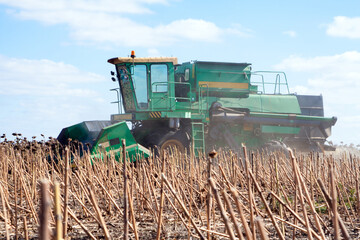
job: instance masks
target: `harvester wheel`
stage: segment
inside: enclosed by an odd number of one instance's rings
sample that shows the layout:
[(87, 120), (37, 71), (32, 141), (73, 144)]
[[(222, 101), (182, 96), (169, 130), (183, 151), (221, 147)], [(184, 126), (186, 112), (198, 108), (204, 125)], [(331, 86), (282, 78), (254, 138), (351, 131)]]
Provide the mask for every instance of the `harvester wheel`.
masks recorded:
[(176, 150), (182, 153), (184, 153), (186, 149), (188, 149), (190, 142), (189, 138), (188, 138), (187, 134), (181, 131), (176, 131), (178, 132), (170, 132), (165, 135), (161, 140), (158, 145), (160, 148), (160, 152), (162, 152), (166, 150), (171, 151), (176, 151)]

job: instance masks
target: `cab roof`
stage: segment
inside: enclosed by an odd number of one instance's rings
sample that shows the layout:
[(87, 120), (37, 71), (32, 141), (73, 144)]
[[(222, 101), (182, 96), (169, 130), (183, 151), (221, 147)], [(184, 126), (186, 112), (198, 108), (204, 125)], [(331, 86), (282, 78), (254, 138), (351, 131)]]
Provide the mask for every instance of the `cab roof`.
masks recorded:
[(149, 58), (137, 57), (133, 58), (129, 57), (115, 57), (117, 58), (112, 58), (107, 61), (112, 64), (129, 63), (134, 63), (132, 62), (139, 63), (157, 63), (161, 62), (162, 63), (171, 62), (175, 65), (179, 64), (178, 63), (178, 61), (176, 57), (147, 57)]

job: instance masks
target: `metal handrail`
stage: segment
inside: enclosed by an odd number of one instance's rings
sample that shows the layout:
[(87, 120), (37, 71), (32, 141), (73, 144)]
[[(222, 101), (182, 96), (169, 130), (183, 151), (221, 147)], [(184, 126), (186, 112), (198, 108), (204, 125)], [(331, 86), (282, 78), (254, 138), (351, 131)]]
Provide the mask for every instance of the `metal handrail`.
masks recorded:
[[(176, 85), (188, 85), (189, 87), (189, 92), (191, 92), (191, 85), (190, 83), (174, 82), (155, 82), (151, 84), (151, 89), (152, 91), (154, 85), (156, 90), (158, 86), (167, 86), (167, 89), (170, 89), (170, 85), (172, 84)], [(178, 100), (185, 100), (191, 103), (191, 98), (189, 97), (179, 97), (173, 96), (175, 97), (170, 97), (168, 93), (167, 95), (166, 94), (168, 100), (172, 99), (176, 100), (174, 101), (175, 103), (177, 99)], [(155, 92), (151, 91), (151, 99), (160, 99), (156, 97), (154, 97), (153, 93)], [(165, 108), (170, 109), (171, 109), (172, 106), (168, 106)], [(161, 93), (167, 93), (170, 91), (165, 91), (167, 92), (158, 92)], [(167, 101), (168, 104), (171, 101)], [(163, 98), (162, 96), (161, 98)], [(175, 90), (175, 87), (174, 88)]]
[(118, 106), (118, 114), (122, 114), (122, 107), (121, 109), (122, 102), (122, 98), (120, 97), (121, 91), (120, 93), (120, 88), (113, 88), (115, 89), (110, 89), (110, 91), (116, 91), (117, 95), (117, 101), (111, 102), (111, 104), (117, 104)]
[[(272, 94), (281, 94), (281, 86), (286, 86), (287, 92), (287, 94), (290, 94), (290, 92), (287, 79), (285, 72), (277, 71), (254, 71), (256, 72), (251, 72), (251, 75), (261, 76), (261, 82), (251, 81), (252, 84), (261, 84), (263, 89), (263, 93), (266, 94), (265, 85), (274, 85), (274, 93)], [(273, 82), (265, 82), (264, 74), (276, 74), (275, 77), (275, 83)], [(284, 82), (281, 81), (282, 79), (283, 76)], [(278, 93), (276, 93), (276, 89), (278, 89)]]
[[(198, 107), (197, 109), (193, 109), (192, 107), (194, 106), (190, 106), (193, 111), (194, 110), (197, 110), (199, 114), (202, 114), (203, 112), (203, 103), (202, 99), (205, 99), (206, 107), (206, 109), (208, 109), (209, 101), (208, 96), (209, 98), (209, 88), (207, 84), (202, 84), (204, 85), (199, 86), (198, 95), (199, 96)], [(189, 87), (189, 92), (191, 92), (191, 85), (190, 83), (176, 82), (170, 82), (172, 83), (166, 82), (168, 83), (162, 82), (156, 82), (152, 83), (152, 90), (154, 85), (155, 86), (155, 90), (158, 86), (164, 85), (162, 86), (167, 85), (169, 90), (169, 88), (171, 84), (178, 85), (188, 85)], [(167, 95), (167, 99), (175, 99), (174, 103), (177, 99), (181, 100), (180, 99), (188, 101), (190, 103), (192, 102), (191, 97), (179, 97), (173, 96), (175, 97), (169, 97), (171, 96)], [(151, 98), (154, 99), (153, 93), (155, 92), (151, 91)], [(172, 108), (168, 106), (165, 108), (169, 109)], [(204, 94), (204, 90), (205, 88), (205, 92)], [(171, 101), (166, 101), (169, 102)]]
[[(199, 86), (199, 105), (198, 103), (199, 107), (199, 114), (202, 114), (203, 111), (202, 110), (203, 108), (202, 103), (203, 105), (202, 100), (203, 97), (202, 92), (204, 91), (200, 90), (206, 87), (206, 109), (208, 109), (209, 100), (208, 96), (209, 98), (209, 88), (208, 84), (202, 84), (200, 85)], [(201, 107), (200, 105), (201, 103)]]

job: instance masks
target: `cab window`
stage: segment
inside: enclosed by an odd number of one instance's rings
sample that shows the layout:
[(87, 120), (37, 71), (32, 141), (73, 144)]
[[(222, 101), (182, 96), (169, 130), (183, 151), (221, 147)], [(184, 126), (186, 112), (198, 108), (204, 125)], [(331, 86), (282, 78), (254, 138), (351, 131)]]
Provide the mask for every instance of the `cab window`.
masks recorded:
[(152, 64), (150, 68), (151, 72), (151, 78), (152, 88), (152, 92), (167, 92), (168, 90), (168, 69), (166, 64)]
[(147, 83), (147, 69), (146, 65), (135, 65), (134, 68), (134, 74), (132, 75), (134, 86), (135, 93), (137, 101), (138, 107), (141, 109), (147, 109), (148, 107), (148, 102)]

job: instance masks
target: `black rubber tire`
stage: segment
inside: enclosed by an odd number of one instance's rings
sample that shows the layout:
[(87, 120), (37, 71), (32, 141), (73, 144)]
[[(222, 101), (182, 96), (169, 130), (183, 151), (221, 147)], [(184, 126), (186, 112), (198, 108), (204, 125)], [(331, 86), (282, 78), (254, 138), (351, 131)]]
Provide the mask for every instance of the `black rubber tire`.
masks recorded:
[(179, 152), (185, 153), (186, 150), (188, 152), (190, 145), (190, 139), (188, 135), (184, 132), (180, 130), (180, 131), (173, 132), (169, 132), (160, 139), (158, 146), (158, 147), (161, 153), (162, 152), (167, 149), (170, 149), (170, 151), (173, 151), (175, 147)]

